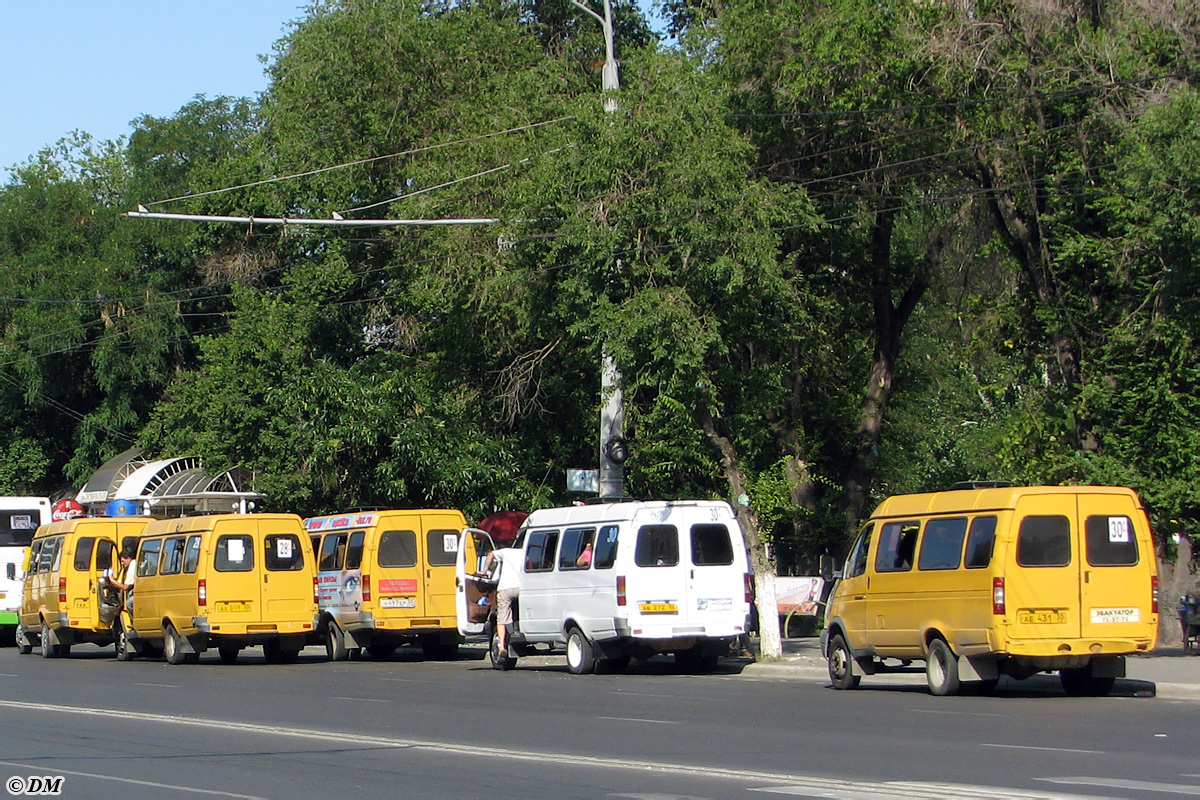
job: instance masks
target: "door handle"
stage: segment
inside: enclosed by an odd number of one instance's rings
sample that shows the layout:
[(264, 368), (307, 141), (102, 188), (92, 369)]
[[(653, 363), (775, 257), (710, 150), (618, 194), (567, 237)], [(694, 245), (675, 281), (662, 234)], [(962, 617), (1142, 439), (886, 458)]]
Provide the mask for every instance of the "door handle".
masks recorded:
[(856, 600), (865, 600), (867, 596), (868, 595), (862, 594), (864, 595), (858, 595), (854, 596), (855, 601)]

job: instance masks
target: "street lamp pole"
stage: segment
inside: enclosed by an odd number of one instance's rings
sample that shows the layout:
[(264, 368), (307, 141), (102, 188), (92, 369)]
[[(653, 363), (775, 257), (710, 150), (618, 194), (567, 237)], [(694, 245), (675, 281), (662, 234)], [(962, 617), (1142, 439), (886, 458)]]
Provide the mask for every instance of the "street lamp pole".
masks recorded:
[[(600, 498), (620, 498), (625, 496), (624, 468), (623, 463), (628, 455), (624, 435), (624, 398), (622, 389), (620, 368), (606, 346), (602, 345), (601, 360), (601, 408), (599, 434), (599, 454), (598, 493)], [(572, 4), (594, 18), (602, 25), (605, 41), (605, 61), (602, 68), (602, 87), (605, 111), (611, 113), (618, 109), (616, 94), (619, 89), (618, 67), (614, 52), (614, 35), (611, 0), (603, 0), (604, 12), (603, 16), (577, 0), (571, 0)]]

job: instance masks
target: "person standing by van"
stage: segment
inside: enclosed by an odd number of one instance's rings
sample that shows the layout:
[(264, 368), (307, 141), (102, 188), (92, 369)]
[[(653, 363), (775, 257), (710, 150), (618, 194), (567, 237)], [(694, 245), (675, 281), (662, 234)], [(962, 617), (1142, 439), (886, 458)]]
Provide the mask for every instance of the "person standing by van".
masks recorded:
[(501, 548), (489, 552), (484, 562), (483, 573), (488, 574), (493, 564), (498, 564), (496, 604), (497, 645), (500, 653), (507, 653), (509, 626), (514, 622), (513, 605), (519, 595), (521, 550), (514, 548)]
[(109, 579), (110, 585), (124, 593), (126, 610), (132, 615), (133, 589), (136, 578), (135, 550), (127, 543), (120, 552), (118, 559), (120, 564), (121, 572), (120, 581), (113, 577)]

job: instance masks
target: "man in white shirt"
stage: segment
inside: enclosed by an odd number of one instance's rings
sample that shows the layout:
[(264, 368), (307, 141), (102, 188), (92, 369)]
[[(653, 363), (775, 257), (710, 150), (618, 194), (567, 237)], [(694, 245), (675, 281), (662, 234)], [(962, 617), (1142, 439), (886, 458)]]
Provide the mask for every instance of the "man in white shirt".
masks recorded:
[(500, 653), (507, 653), (508, 635), (509, 626), (514, 622), (512, 606), (519, 594), (522, 551), (514, 548), (504, 548), (491, 551), (485, 560), (483, 572), (487, 573), (493, 563), (498, 562), (499, 568), (497, 587), (497, 643)]

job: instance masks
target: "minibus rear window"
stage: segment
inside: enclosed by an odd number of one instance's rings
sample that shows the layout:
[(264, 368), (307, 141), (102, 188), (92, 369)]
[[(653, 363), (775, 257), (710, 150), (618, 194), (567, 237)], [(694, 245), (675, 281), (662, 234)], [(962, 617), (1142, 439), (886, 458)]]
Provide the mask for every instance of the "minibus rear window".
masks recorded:
[(31, 543), (33, 535), (38, 526), (37, 522), (40, 518), (40, 513), (36, 510), (14, 510), (0, 514), (0, 546), (14, 545), (19, 546), (27, 546)]
[(415, 532), (407, 530), (401, 531), (385, 531), (380, 538), (378, 552), (378, 562), (381, 567), (399, 568), (417, 566), (417, 544)]
[(1046, 516), (1029, 516), (1022, 519), (1017, 541), (1016, 558), (1018, 565), (1029, 567), (1059, 567), (1069, 565), (1071, 561), (1070, 526), (1068, 519), (1060, 515)]
[(162, 539), (143, 540), (140, 550), (137, 571), (137, 577), (155, 576), (158, 572), (159, 558), (162, 545)]
[(220, 572), (244, 572), (253, 570), (254, 566), (253, 538), (246, 534), (228, 534), (218, 537), (214, 559), (214, 568)]
[(918, 569), (923, 571), (938, 570), (953, 570), (959, 567), (967, 524), (966, 518), (954, 518), (952, 519), (932, 519), (926, 523), (918, 560)]
[(459, 531), (444, 529), (435, 529), (427, 531), (427, 558), (430, 566), (454, 566), (456, 561), (456, 554)]
[(692, 562), (695, 566), (728, 565), (733, 564), (733, 550), (727, 525), (721, 524), (698, 524), (691, 527), (691, 540)]
[(595, 552), (593, 563), (595, 569), (611, 569), (615, 562), (618, 549), (618, 526), (614, 525), (601, 527), (595, 546)]
[(272, 571), (295, 571), (303, 569), (305, 564), (303, 551), (300, 538), (294, 534), (286, 533), (282, 534), (272, 534), (264, 537), (264, 563), (267, 570)]
[(1139, 560), (1138, 548), (1132, 522), (1128, 516), (1102, 516), (1089, 516), (1085, 523), (1085, 533), (1086, 551), (1088, 563), (1093, 566), (1127, 566), (1136, 565)]
[(918, 521), (890, 522), (883, 526), (881, 530), (875, 566), (876, 572), (894, 572), (911, 570), (915, 555), (917, 538), (920, 526)]
[(95, 566), (97, 570), (114, 570), (118, 568), (119, 564), (115, 562), (116, 547), (114, 542), (106, 539), (100, 539), (97, 544), (96, 551)]
[(657, 525), (644, 525), (639, 529), (635, 551), (635, 565), (643, 567), (653, 567), (674, 566), (679, 563), (679, 549), (678, 532), (674, 525), (661, 524)]
[(90, 570), (92, 553), (95, 542), (94, 537), (81, 537), (77, 542), (73, 566), (76, 571), (86, 571)]
[(989, 566), (993, 551), (997, 519), (993, 516), (979, 516), (972, 521), (967, 544), (966, 569), (972, 569), (985, 568)]

